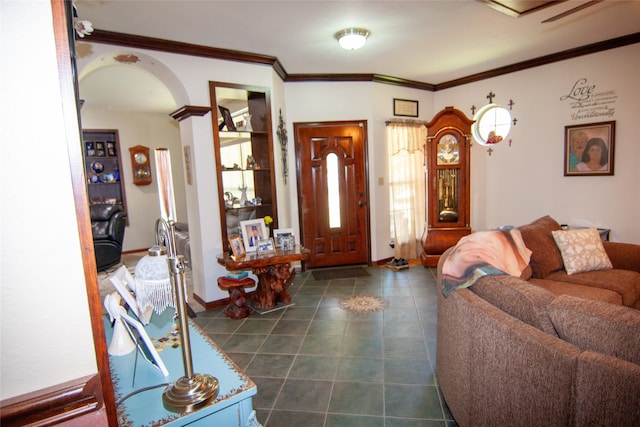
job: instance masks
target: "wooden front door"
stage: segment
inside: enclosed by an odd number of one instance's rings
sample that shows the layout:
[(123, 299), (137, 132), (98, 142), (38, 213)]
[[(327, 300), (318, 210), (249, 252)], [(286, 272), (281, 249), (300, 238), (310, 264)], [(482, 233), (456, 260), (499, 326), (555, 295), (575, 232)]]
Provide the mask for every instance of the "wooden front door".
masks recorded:
[(344, 122), (294, 123), (301, 238), (302, 244), (311, 251), (308, 267), (318, 267), (369, 263), (369, 253), (368, 196), (366, 170), (366, 140), (367, 132), (366, 121)]

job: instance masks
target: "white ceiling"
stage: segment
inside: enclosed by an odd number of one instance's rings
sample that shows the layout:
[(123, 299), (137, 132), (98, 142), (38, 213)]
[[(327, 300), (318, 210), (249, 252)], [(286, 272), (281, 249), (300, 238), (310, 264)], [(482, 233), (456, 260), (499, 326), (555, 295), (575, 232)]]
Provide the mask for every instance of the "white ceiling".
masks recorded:
[[(549, 24), (540, 22), (587, 2), (570, 0), (517, 18), (501, 13), (476, 0), (368, 1), (253, 1), (77, 0), (79, 18), (91, 21), (96, 29), (178, 41), (277, 57), (287, 74), (379, 74), (431, 84), (437, 84), (562, 51), (640, 32), (640, 0), (606, 0)], [(147, 82), (142, 71), (130, 79), (124, 75), (137, 68), (126, 65), (112, 65), (108, 70), (97, 70), (83, 77), (81, 83), (81, 97), (90, 105), (98, 104), (113, 109), (133, 109), (134, 103), (118, 104), (122, 96), (142, 91), (146, 95), (136, 99), (148, 103), (151, 95), (167, 97), (156, 81)], [(333, 36), (337, 31), (350, 27), (363, 27), (372, 32), (367, 43), (360, 51), (342, 50)], [(118, 73), (115, 79), (108, 73)]]

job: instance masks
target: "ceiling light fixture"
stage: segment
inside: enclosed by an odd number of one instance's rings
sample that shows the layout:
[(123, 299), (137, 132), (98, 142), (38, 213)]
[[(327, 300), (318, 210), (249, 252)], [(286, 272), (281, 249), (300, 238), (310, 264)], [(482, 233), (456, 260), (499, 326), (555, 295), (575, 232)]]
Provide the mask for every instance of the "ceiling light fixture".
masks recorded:
[(355, 50), (363, 47), (365, 43), (367, 38), (371, 34), (368, 30), (361, 28), (349, 28), (340, 31), (335, 34), (335, 38), (337, 39), (341, 47), (347, 50)]

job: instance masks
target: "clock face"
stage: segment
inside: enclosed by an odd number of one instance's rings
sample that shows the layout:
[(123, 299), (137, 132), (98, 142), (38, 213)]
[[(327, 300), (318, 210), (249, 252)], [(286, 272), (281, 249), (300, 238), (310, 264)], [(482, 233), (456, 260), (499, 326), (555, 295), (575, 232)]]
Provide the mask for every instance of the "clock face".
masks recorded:
[(134, 155), (134, 159), (136, 163), (140, 164), (144, 164), (147, 160), (147, 156), (143, 153), (137, 153)]
[(438, 142), (437, 149), (437, 164), (442, 165), (459, 164), (460, 160), (460, 149), (459, 144), (457, 138), (451, 134), (447, 134), (442, 136)]

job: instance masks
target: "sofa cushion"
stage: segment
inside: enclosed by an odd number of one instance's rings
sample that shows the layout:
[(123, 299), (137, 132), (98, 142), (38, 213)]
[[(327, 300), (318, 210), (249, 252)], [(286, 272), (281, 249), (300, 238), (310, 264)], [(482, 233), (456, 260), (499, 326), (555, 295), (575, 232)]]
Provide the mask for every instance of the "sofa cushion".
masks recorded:
[(552, 231), (552, 235), (560, 251), (562, 257), (565, 270), (569, 275), (582, 272), (586, 272), (595, 270), (612, 269), (612, 264), (604, 249), (599, 233), (596, 228), (586, 228), (588, 229), (564, 230), (556, 230)]
[(526, 323), (552, 335), (557, 336), (556, 332), (550, 320), (546, 310), (547, 306), (554, 300), (555, 295), (542, 288), (530, 284), (518, 278), (511, 276), (486, 276), (477, 280), (471, 289), (478, 295), (488, 302), (514, 317)]
[(637, 426), (640, 419), (640, 365), (635, 364), (600, 353), (585, 351), (579, 356), (577, 366), (574, 393), (574, 410), (575, 418), (572, 426)]
[(576, 297), (622, 305), (622, 296), (617, 292), (608, 289), (604, 289), (592, 286), (583, 285), (567, 282), (551, 280), (549, 278), (543, 279), (537, 279), (533, 278), (528, 281), (532, 284), (543, 288), (557, 296), (564, 295), (568, 295)]
[[(462, 318), (452, 320), (458, 322), (468, 322), (471, 326), (469, 337), (471, 350), (470, 357), (452, 368), (458, 370), (469, 369), (471, 376), (469, 388), (456, 384), (457, 393), (465, 394), (465, 402), (469, 412), (468, 422), (460, 421), (459, 426), (571, 426), (573, 399), (572, 391), (577, 360), (581, 352), (578, 347), (526, 324), (489, 303), (480, 299), (485, 304), (475, 304), (467, 309)], [(450, 354), (438, 354), (446, 358)], [(440, 317), (437, 324), (440, 329)]]
[(562, 282), (594, 287), (611, 290), (619, 294), (622, 299), (622, 305), (632, 307), (640, 298), (640, 273), (634, 271), (617, 269), (600, 270), (569, 275), (564, 271), (559, 271), (549, 275), (546, 279)]
[(544, 278), (548, 275), (563, 268), (563, 261), (559, 250), (552, 236), (551, 232), (555, 230), (561, 230), (561, 226), (554, 219), (549, 216), (545, 216), (536, 220), (529, 224), (518, 227), (521, 233), (524, 243), (532, 252), (530, 262), (532, 269), (532, 277), (540, 278)]
[(602, 302), (582, 299), (565, 295), (559, 297), (549, 305), (548, 312), (551, 320), (560, 338), (579, 347), (583, 350), (598, 352), (629, 361), (640, 365), (640, 312), (634, 309)]

